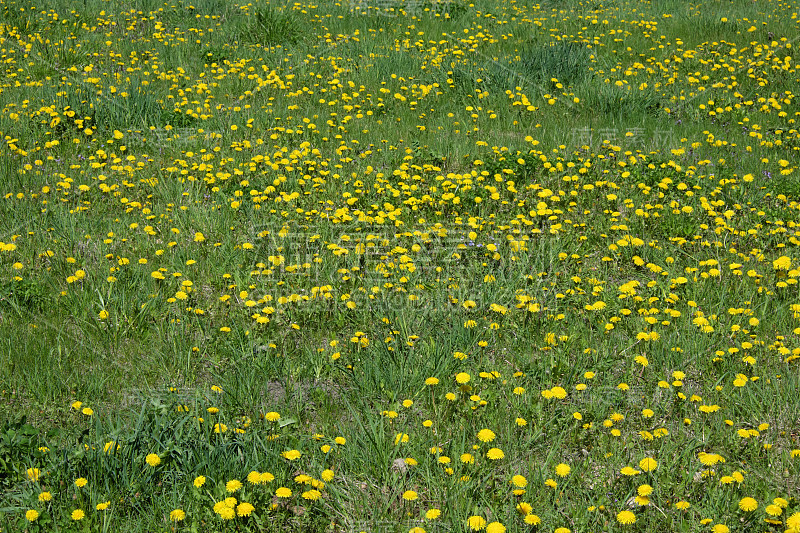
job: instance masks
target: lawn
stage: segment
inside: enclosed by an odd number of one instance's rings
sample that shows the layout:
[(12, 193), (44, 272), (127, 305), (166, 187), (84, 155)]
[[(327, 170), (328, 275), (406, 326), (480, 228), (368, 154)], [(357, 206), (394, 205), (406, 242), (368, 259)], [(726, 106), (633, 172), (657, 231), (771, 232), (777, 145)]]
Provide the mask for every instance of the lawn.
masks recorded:
[(800, 533), (800, 73), (794, 59), (800, 38), (797, 1), (463, 0), (224, 1), (0, 0), (0, 532), (112, 532), (567, 533), (652, 531)]

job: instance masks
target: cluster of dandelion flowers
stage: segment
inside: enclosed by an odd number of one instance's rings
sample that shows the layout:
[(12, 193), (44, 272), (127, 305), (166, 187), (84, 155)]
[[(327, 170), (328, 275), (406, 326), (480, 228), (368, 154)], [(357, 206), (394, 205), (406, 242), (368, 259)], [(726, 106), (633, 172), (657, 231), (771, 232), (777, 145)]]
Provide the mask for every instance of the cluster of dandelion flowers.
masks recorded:
[(321, 496), (322, 495), (320, 491), (316, 489), (311, 489), (307, 491), (306, 491), (301, 494), (301, 497), (305, 499), (310, 501), (314, 501), (318, 500)]
[(235, 498), (230, 497), (218, 502), (214, 504), (213, 511), (217, 514), (224, 520), (231, 520), (235, 517), (236, 513), (235, 508), (236, 502)]

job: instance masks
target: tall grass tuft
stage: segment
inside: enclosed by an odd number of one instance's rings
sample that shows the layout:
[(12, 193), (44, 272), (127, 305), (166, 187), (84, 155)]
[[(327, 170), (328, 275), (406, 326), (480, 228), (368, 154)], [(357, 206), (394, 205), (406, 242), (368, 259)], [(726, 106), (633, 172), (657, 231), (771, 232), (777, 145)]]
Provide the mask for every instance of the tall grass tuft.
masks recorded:
[(537, 44), (522, 50), (516, 63), (512, 63), (513, 68), (525, 79), (533, 83), (550, 85), (556, 83), (549, 80), (556, 78), (563, 86), (573, 86), (585, 80), (590, 74), (588, 68), (590, 62), (591, 50), (581, 43), (561, 41), (544, 44)]
[(257, 44), (271, 46), (289, 44), (296, 44), (302, 40), (303, 32), (300, 23), (293, 15), (282, 12), (268, 6), (260, 9), (250, 16), (245, 26), (241, 29), (239, 37), (241, 41), (250, 44)]

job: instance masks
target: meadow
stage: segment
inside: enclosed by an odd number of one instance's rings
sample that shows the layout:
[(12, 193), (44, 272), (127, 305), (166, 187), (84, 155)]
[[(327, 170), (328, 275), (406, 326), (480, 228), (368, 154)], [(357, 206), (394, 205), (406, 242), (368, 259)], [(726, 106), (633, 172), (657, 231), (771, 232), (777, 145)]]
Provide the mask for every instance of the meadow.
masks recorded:
[(0, 532), (99, 532), (562, 533), (651, 531), (800, 533), (800, 106), (798, 1), (510, 0), (258, 0), (0, 1), (0, 520)]

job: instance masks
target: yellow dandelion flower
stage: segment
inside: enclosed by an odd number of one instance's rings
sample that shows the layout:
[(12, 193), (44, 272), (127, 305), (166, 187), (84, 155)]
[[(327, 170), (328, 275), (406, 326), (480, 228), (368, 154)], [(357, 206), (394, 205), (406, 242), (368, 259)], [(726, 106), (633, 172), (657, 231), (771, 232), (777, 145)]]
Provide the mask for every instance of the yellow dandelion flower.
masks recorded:
[(639, 462), (639, 466), (642, 471), (648, 472), (653, 471), (657, 468), (658, 464), (656, 460), (652, 458), (646, 457)]
[(571, 472), (571, 468), (568, 464), (561, 463), (556, 466), (555, 470), (556, 474), (560, 477), (566, 477)]
[(757, 509), (758, 503), (754, 498), (750, 497), (745, 497), (740, 500), (738, 505), (741, 510), (747, 512), (751, 512)]
[(779, 505), (773, 504), (769, 505), (765, 507), (765, 512), (769, 515), (774, 517), (779, 516), (782, 514), (783, 510)]
[(517, 511), (524, 516), (530, 514), (532, 511), (532, 506), (529, 504), (525, 502), (520, 502), (516, 507)]
[(487, 451), (486, 457), (490, 459), (491, 460), (497, 460), (502, 459), (505, 457), (504, 453), (501, 449), (497, 448), (492, 448)]
[(636, 523), (636, 516), (632, 511), (625, 510), (618, 513), (616, 517), (617, 521), (622, 524), (627, 525)]
[(506, 533), (506, 527), (502, 523), (495, 521), (496, 522), (489, 523), (486, 527), (486, 533)]
[(630, 466), (626, 466), (621, 469), (621, 474), (628, 476), (632, 476), (640, 474), (641, 472)]
[(481, 442), (490, 442), (494, 440), (496, 436), (494, 432), (488, 429), (483, 429), (478, 432), (477, 437)]
[(483, 517), (474, 515), (468, 518), (467, 522), (469, 527), (474, 531), (479, 531), (483, 529), (486, 525), (486, 521)]
[(535, 526), (540, 524), (541, 522), (541, 518), (534, 514), (527, 514), (524, 518), (525, 523), (529, 525), (533, 525)]
[(720, 462), (724, 462), (724, 459), (719, 455), (714, 453), (698, 452), (698, 458), (703, 465), (708, 466), (712, 466)]
[(38, 481), (41, 475), (40, 469), (36, 468), (28, 468), (26, 471), (27, 479), (30, 481)]
[(285, 451), (281, 453), (282, 454), (280, 455), (288, 460), (293, 461), (297, 459), (301, 456), (301, 452), (297, 450), (288, 450), (290, 451)]
[(319, 499), (322, 495), (322, 493), (316, 489), (312, 489), (306, 491), (299, 496), (303, 496), (303, 499), (311, 501), (315, 501)]
[(788, 270), (791, 266), (791, 259), (786, 256), (782, 256), (777, 259), (773, 261), (773, 268), (776, 270)]
[(430, 508), (432, 509), (427, 510), (425, 514), (426, 519), (431, 520), (433, 520), (439, 518), (441, 514), (441, 510), (434, 508)]

